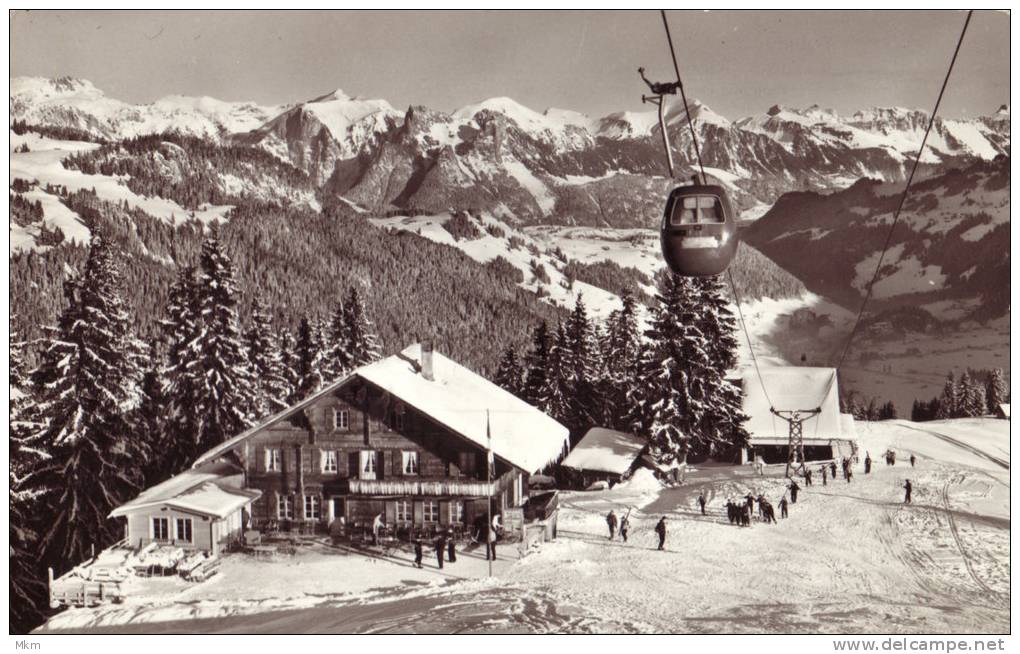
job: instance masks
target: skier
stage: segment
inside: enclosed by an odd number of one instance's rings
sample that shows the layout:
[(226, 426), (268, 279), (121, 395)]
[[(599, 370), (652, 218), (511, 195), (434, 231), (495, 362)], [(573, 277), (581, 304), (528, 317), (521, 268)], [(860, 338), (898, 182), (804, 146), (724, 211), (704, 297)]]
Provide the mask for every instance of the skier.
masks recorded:
[(822, 476), (823, 486), (827, 486), (827, 468), (824, 464), (821, 467), (821, 472)]
[(444, 568), (444, 552), (446, 545), (445, 536), (441, 534), (436, 538), (435, 545), (435, 550), (438, 566), (439, 570)]
[(912, 485), (910, 480), (906, 479), (903, 487), (905, 490), (905, 496), (904, 503), (912, 503), (911, 497), (912, 493)]
[(447, 545), (448, 553), (448, 559), (451, 563), (456, 562), (456, 543), (455, 539), (451, 536), (448, 541), (448, 547)]
[(741, 509), (740, 518), (740, 524), (745, 527), (750, 526), (751, 520), (751, 510), (749, 506), (745, 504)]
[(914, 467), (916, 462), (916, 458), (913, 452), (910, 456), (909, 460), (912, 468)]
[(767, 507), (768, 503), (763, 494), (759, 493), (757, 498), (759, 519), (762, 520), (767, 521)]
[(658, 550), (664, 550), (664, 545), (666, 537), (666, 517), (662, 515), (662, 517), (655, 527), (655, 531), (659, 537), (659, 541)]
[(706, 499), (703, 490), (699, 495), (697, 501), (700, 507), (701, 514), (706, 516)]
[(865, 460), (865, 474), (870, 474), (871, 469), (872, 461), (870, 457), (870, 452), (867, 452)]
[(372, 527), (373, 539), (373, 545), (378, 545), (379, 532), (383, 529), (384, 525), (383, 518), (383, 514), (381, 513), (374, 518)]
[(626, 544), (627, 541), (627, 537), (629, 529), (629, 509), (628, 513), (624, 516), (620, 522), (619, 531), (621, 537)]
[(754, 498), (749, 492), (745, 497), (745, 505), (747, 509), (749, 515), (753, 515), (754, 509)]
[(805, 482), (805, 486), (812, 486), (812, 473), (810, 469), (805, 468), (805, 474), (804, 472)]
[(791, 502), (796, 504), (798, 493), (800, 488), (796, 481), (791, 479), (789, 488), (791, 497)]
[(613, 540), (618, 522), (615, 512), (612, 509), (608, 514), (606, 519), (609, 531), (609, 540)]
[(834, 460), (830, 463), (830, 470), (831, 476), (835, 482), (836, 476), (836, 464)]
[(416, 537), (414, 541), (414, 552), (415, 556), (414, 563), (415, 567), (422, 568), (423, 549), (421, 539), (420, 537)]
[(788, 517), (788, 504), (785, 494), (780, 501), (779, 504), (781, 516), (784, 519)]
[(494, 529), (488, 528), (488, 538), (486, 556), (486, 560), (490, 560), (490, 554), (491, 556), (491, 560), (496, 561), (496, 541), (497, 535)]
[(727, 514), (728, 520), (731, 524), (735, 524), (735, 516), (734, 505), (731, 498), (727, 498), (726, 505)]

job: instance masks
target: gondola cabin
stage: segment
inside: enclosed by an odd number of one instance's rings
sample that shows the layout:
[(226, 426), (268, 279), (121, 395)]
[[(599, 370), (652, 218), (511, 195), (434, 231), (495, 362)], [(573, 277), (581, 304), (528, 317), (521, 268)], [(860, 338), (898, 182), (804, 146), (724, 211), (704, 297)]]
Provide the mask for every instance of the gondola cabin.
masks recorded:
[(667, 200), (661, 230), (661, 242), (664, 259), (672, 272), (685, 276), (703, 277), (715, 275), (725, 271), (735, 255), (739, 241), (736, 222), (736, 215), (723, 188), (719, 185), (696, 184), (674, 188)]

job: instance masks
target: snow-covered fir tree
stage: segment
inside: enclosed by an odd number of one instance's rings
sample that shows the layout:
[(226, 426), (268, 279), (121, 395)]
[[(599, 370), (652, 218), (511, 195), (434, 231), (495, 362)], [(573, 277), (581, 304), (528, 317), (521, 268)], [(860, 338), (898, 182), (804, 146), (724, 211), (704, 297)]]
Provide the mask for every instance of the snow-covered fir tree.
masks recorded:
[(335, 379), (346, 375), (352, 368), (352, 358), (348, 349), (348, 331), (346, 322), (347, 316), (344, 310), (344, 305), (341, 300), (336, 306), (330, 318), (324, 346), (324, 378), (329, 379)]
[(311, 395), (320, 389), (324, 383), (323, 371), (325, 355), (321, 341), (319, 331), (316, 327), (315, 321), (303, 316), (299, 325), (295, 350), (296, 356), (296, 399), (301, 400)]
[(494, 383), (516, 396), (521, 397), (523, 393), (523, 371), (519, 361), (515, 350), (512, 346), (508, 346), (504, 351), (495, 374)]
[(936, 419), (940, 420), (952, 418), (958, 416), (959, 407), (958, 388), (952, 371), (949, 371), (941, 396), (939, 398), (939, 407), (936, 415)]
[(200, 353), (197, 347), (200, 318), (199, 296), (195, 268), (187, 267), (179, 270), (177, 277), (169, 292), (165, 319), (161, 322), (161, 326), (169, 341), (166, 366), (164, 370), (165, 400), (167, 406), (166, 433), (173, 436), (167, 440), (167, 450), (164, 454), (164, 464), (171, 473), (182, 470), (188, 466), (199, 452), (199, 439), (203, 417), (197, 411), (198, 391), (201, 381)]
[(559, 363), (561, 391), (567, 400), (566, 413), (558, 418), (570, 430), (576, 442), (590, 427), (601, 422), (603, 402), (598, 381), (601, 369), (600, 353), (594, 326), (588, 315), (583, 296), (578, 295), (575, 306), (563, 325), (564, 337)]
[(284, 367), (284, 361), (278, 340), (272, 329), (269, 317), (260, 296), (256, 295), (253, 300), (248, 330), (244, 333), (248, 357), (255, 379), (257, 416), (264, 417), (277, 413), (289, 406), (288, 399), (292, 392)]
[(168, 399), (163, 367), (155, 345), (150, 343), (148, 346), (146, 359), (149, 363), (145, 369), (139, 386), (140, 398), (139, 405), (129, 418), (141, 447), (142, 459), (141, 469), (146, 486), (151, 486), (168, 478), (179, 471), (174, 467), (179, 460), (172, 451), (175, 445), (171, 440), (167, 429)]
[(638, 321), (638, 304), (633, 295), (625, 294), (622, 298), (622, 307), (610, 313), (606, 320), (604, 333), (601, 343), (603, 368), (601, 380), (604, 422), (613, 428), (625, 430), (632, 428), (633, 417), (632, 404), (634, 400), (634, 390), (638, 387), (642, 368), (641, 364), (644, 347)]
[(569, 413), (570, 405), (568, 381), (569, 377), (569, 356), (567, 344), (567, 339), (563, 323), (559, 323), (551, 339), (544, 387), (541, 392), (542, 402), (539, 408), (558, 421), (562, 422)]
[(724, 370), (730, 370), (737, 365), (738, 341), (737, 336), (738, 324), (737, 319), (730, 307), (721, 275), (691, 279), (698, 293), (699, 311), (698, 327), (706, 340), (708, 358)]
[(351, 285), (343, 302), (344, 327), (343, 346), (349, 358), (351, 368), (356, 368), (376, 360), (380, 357), (381, 348), (372, 323), (368, 318), (366, 309), (360, 295), (355, 287)]
[(139, 491), (141, 478), (137, 454), (139, 445), (125, 417), (139, 404), (138, 383), (141, 377), (141, 345), (132, 335), (130, 318), (125, 310), (117, 254), (101, 234), (95, 233), (82, 276), (65, 280), (64, 293), (67, 304), (54, 327), (48, 329), (40, 364), (31, 376), (35, 406), (33, 413), (36, 426), (22, 444), (40, 454), (21, 483), (46, 509), (36, 550), (41, 560), (63, 571), (88, 557), (93, 546), (99, 549), (120, 538), (120, 527), (106, 518), (110, 510)]
[(198, 440), (200, 451), (213, 447), (242, 431), (253, 423), (257, 409), (257, 389), (246, 348), (241, 335), (237, 312), (237, 292), (233, 266), (223, 249), (215, 228), (203, 243), (200, 259), (200, 273), (197, 286), (199, 316), (197, 333), (193, 346), (199, 358), (191, 363), (197, 370), (193, 378), (197, 381), (195, 409), (201, 417), (201, 422)]
[(300, 383), (300, 377), (298, 372), (299, 362), (297, 351), (297, 344), (293, 334), (288, 328), (284, 328), (279, 331), (278, 338), (282, 367), (281, 371), (289, 389), (287, 400), (288, 406), (298, 401), (298, 390)]
[(731, 406), (734, 398), (739, 399), (739, 391), (724, 379), (725, 370), (709, 359), (706, 340), (698, 325), (703, 319), (700, 314), (700, 291), (691, 279), (668, 273), (660, 276), (649, 328), (646, 332), (648, 350), (644, 363), (644, 386), (640, 393), (642, 423), (651, 441), (665, 461), (685, 461), (688, 453), (714, 454), (746, 441), (742, 414), (733, 414)]
[(992, 370), (986, 383), (985, 391), (987, 412), (992, 413), (996, 412), (1001, 404), (1007, 403), (1008, 392), (1003, 372), (1001, 368), (996, 368)]
[(544, 410), (546, 403), (546, 378), (549, 362), (550, 339), (547, 321), (543, 320), (533, 329), (530, 348), (525, 355), (523, 365), (525, 372), (525, 377), (522, 392), (522, 399), (530, 404)]
[(960, 405), (958, 412), (958, 417), (978, 417), (985, 414), (987, 406), (986, 396), (984, 387), (966, 371), (962, 375), (960, 381), (960, 389), (958, 393), (960, 400)]

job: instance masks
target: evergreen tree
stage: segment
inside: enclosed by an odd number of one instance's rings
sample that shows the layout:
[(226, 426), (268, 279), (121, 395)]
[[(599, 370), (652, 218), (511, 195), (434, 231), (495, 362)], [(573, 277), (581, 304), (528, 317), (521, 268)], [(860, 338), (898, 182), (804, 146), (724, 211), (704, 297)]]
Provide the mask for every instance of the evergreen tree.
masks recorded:
[(721, 275), (708, 277), (692, 278), (700, 306), (698, 324), (699, 329), (706, 340), (707, 354), (716, 367), (725, 371), (733, 369), (737, 364), (738, 343), (737, 338), (737, 319), (730, 307)]
[(299, 373), (299, 359), (297, 351), (297, 344), (293, 334), (288, 328), (282, 328), (279, 333), (278, 337), (283, 377), (289, 390), (286, 400), (288, 406), (298, 401), (298, 390), (301, 379)]
[(607, 425), (617, 429), (630, 429), (633, 416), (633, 391), (640, 386), (642, 353), (643, 347), (638, 321), (637, 302), (631, 294), (624, 294), (621, 309), (613, 311), (607, 319), (605, 334), (602, 344), (603, 373), (602, 380), (602, 396), (605, 403), (604, 421)]
[(603, 404), (598, 383), (600, 367), (599, 353), (595, 329), (588, 315), (582, 296), (578, 295), (574, 308), (564, 324), (564, 346), (560, 354), (560, 366), (562, 391), (566, 401), (566, 412), (561, 421), (570, 429), (575, 442), (592, 426), (601, 422)]
[(197, 382), (195, 407), (201, 418), (199, 437), (200, 452), (213, 447), (241, 432), (253, 423), (256, 411), (256, 384), (240, 332), (237, 310), (237, 294), (232, 263), (222, 248), (217, 231), (213, 230), (203, 244), (200, 260), (201, 273), (198, 282), (199, 327), (194, 346), (199, 358), (191, 363), (196, 373), (192, 376)]
[(270, 321), (260, 296), (256, 295), (253, 301), (249, 327), (245, 334), (249, 362), (255, 377), (257, 395), (256, 399), (257, 415), (262, 418), (274, 414), (286, 408), (292, 391), (284, 368), (285, 364), (278, 340), (272, 331)]
[(147, 359), (150, 363), (145, 370), (140, 383), (140, 402), (130, 419), (142, 450), (143, 455), (141, 467), (145, 485), (147, 487), (165, 480), (177, 471), (174, 467), (179, 459), (173, 451), (175, 444), (171, 442), (167, 429), (168, 399), (163, 378), (163, 370), (156, 346), (149, 344)]
[(986, 393), (985, 388), (974, 379), (969, 373), (969, 371), (965, 371), (961, 377), (959, 396), (960, 394), (961, 405), (959, 411), (960, 417), (977, 417), (984, 415), (987, 405)]
[(313, 321), (303, 316), (299, 325), (296, 347), (296, 371), (298, 381), (296, 385), (296, 399), (301, 400), (311, 395), (323, 387), (324, 381), (322, 371), (324, 367), (323, 363), (325, 356), (320, 339), (320, 334)]
[(546, 321), (542, 321), (533, 329), (531, 346), (524, 358), (525, 376), (522, 398), (531, 405), (544, 409), (546, 402), (547, 381), (546, 380), (549, 363), (550, 340)]
[(197, 347), (200, 318), (199, 295), (194, 267), (187, 267), (179, 270), (176, 281), (170, 288), (166, 312), (167, 318), (160, 323), (169, 341), (166, 367), (164, 371), (165, 387), (165, 400), (167, 407), (167, 450), (164, 455), (166, 469), (172, 474), (185, 469), (200, 451), (199, 442), (203, 418), (198, 412), (198, 389), (201, 383), (200, 353)]
[(558, 323), (556, 333), (552, 336), (548, 359), (548, 366), (545, 377), (545, 386), (541, 393), (542, 403), (539, 407), (550, 416), (564, 424), (569, 414), (570, 403), (569, 398), (570, 390), (568, 386), (569, 370), (569, 356), (566, 333), (563, 323)]
[(516, 352), (512, 346), (508, 346), (504, 351), (495, 376), (494, 383), (509, 392), (519, 397), (523, 394), (523, 372), (517, 357)]
[(343, 341), (343, 346), (350, 361), (349, 365), (353, 369), (374, 361), (380, 357), (380, 346), (372, 323), (368, 318), (364, 305), (356, 288), (351, 286), (343, 303), (344, 328)]
[(346, 375), (352, 368), (352, 358), (348, 346), (348, 332), (346, 320), (347, 316), (342, 302), (338, 302), (329, 322), (327, 336), (323, 345), (325, 351), (324, 360), (325, 369), (324, 378), (329, 379), (335, 379)]
[[(709, 360), (706, 339), (697, 325), (701, 322), (698, 287), (689, 279), (671, 273), (660, 276), (649, 328), (646, 332), (648, 351), (644, 364), (644, 387), (641, 392), (641, 412), (651, 441), (665, 461), (685, 461), (689, 451), (709, 455), (745, 441), (747, 436), (742, 426), (742, 415), (728, 415), (731, 400), (740, 397), (734, 386), (725, 381), (719, 369)], [(735, 434), (733, 424), (740, 425)]]
[(109, 511), (139, 491), (138, 445), (125, 416), (138, 405), (141, 347), (131, 333), (129, 316), (123, 306), (121, 277), (116, 254), (101, 233), (94, 234), (82, 277), (65, 280), (64, 291), (67, 304), (55, 327), (50, 328), (39, 366), (31, 377), (36, 406), (33, 414), (38, 425), (21, 445), (39, 453), (21, 484), (46, 510), (37, 545), (38, 559), (62, 571), (88, 557), (92, 547), (101, 548), (121, 537), (119, 527), (106, 519)]
[(942, 393), (939, 399), (939, 407), (935, 418), (939, 420), (952, 418), (957, 416), (959, 402), (958, 401), (958, 390), (953, 373), (950, 371), (947, 376)]
[(1001, 368), (995, 368), (991, 373), (986, 383), (985, 393), (986, 399), (985, 401), (987, 413), (994, 413), (998, 411), (999, 405), (1007, 402), (1008, 393), (1003, 372)]

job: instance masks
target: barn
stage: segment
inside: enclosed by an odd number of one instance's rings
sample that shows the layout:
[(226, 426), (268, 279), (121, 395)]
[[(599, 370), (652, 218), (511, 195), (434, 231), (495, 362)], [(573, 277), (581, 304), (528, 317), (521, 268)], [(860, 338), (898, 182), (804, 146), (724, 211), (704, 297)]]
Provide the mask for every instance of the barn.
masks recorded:
[(759, 375), (753, 370), (744, 375), (741, 381), (744, 395), (743, 410), (750, 417), (745, 426), (750, 436), (749, 447), (745, 455), (747, 461), (760, 455), (766, 463), (782, 463), (788, 460), (789, 424), (770, 410), (785, 411), (821, 409), (820, 413), (803, 421), (802, 430), (805, 456), (807, 460), (824, 460), (852, 455), (856, 448), (856, 438), (851, 417), (848, 422), (839, 411), (838, 382), (835, 369), (815, 367), (762, 367)]
[(638, 467), (644, 464), (644, 459), (648, 449), (648, 444), (644, 439), (632, 434), (599, 427), (594, 427), (577, 443), (561, 464), (561, 468), (567, 471), (571, 481), (584, 488), (597, 481), (605, 481), (612, 485), (626, 478)]

